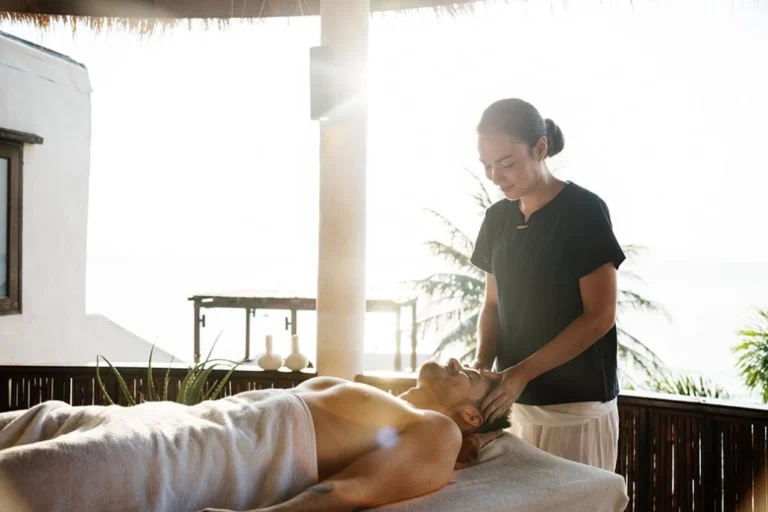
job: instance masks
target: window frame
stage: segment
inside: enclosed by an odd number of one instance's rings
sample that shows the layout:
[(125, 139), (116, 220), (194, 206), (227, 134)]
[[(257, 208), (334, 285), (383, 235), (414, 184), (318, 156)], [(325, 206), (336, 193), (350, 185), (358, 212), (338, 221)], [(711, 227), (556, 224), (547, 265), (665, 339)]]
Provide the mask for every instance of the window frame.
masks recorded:
[(9, 160), (8, 185), (8, 208), (7, 255), (7, 296), (0, 298), (0, 315), (17, 314), (21, 313), (21, 278), (22, 262), (21, 258), (22, 246), (22, 183), (23, 143), (10, 140), (0, 137), (0, 158)]

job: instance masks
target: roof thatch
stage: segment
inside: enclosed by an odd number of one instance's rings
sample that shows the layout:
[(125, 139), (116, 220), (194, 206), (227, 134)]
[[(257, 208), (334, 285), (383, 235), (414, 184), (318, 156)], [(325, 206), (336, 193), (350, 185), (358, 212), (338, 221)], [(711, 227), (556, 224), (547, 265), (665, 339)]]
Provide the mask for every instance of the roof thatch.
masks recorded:
[[(63, 21), (75, 27), (80, 24), (99, 30), (103, 29), (124, 28), (143, 33), (152, 32), (158, 27), (174, 26), (183, 21), (203, 20), (208, 24), (226, 25), (229, 19), (254, 19), (276, 17), (310, 16), (320, 14), (320, 0), (0, 0), (0, 18), (18, 22), (27, 22), (43, 28), (55, 22)], [(448, 14), (455, 14), (471, 8), (471, 4), (479, 0), (370, 0), (371, 12), (402, 11), (423, 8), (429, 8)]]

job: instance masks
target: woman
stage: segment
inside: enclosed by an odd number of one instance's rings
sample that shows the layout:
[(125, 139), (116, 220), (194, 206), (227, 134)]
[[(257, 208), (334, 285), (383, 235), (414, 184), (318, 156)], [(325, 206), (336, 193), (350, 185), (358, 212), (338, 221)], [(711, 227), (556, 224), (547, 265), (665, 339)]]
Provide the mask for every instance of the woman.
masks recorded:
[[(470, 261), (487, 273), (486, 293), (479, 321), (479, 344), (474, 365), (500, 384), (482, 403), (484, 417), (490, 422), (511, 411), (512, 432), (531, 444), (557, 456), (613, 471), (617, 462), (618, 418), (617, 333), (614, 319), (617, 302), (617, 269), (626, 257), (614, 235), (607, 206), (600, 197), (574, 183), (562, 181), (551, 174), (544, 159), (558, 154), (564, 147), (563, 133), (553, 121), (543, 119), (534, 106), (519, 99), (505, 99), (492, 104), (483, 114), (478, 127), (478, 150), (487, 176), (507, 197), (488, 208)], [(495, 372), (488, 371), (495, 360)]]

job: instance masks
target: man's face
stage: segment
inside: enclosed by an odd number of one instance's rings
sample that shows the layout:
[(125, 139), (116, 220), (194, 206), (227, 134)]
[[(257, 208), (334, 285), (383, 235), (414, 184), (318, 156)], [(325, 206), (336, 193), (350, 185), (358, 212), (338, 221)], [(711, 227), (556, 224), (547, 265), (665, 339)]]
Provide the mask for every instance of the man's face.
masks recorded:
[(490, 380), (475, 369), (464, 367), (456, 360), (452, 358), (444, 365), (431, 361), (426, 363), (421, 367), (418, 379), (419, 385), (432, 390), (442, 405), (448, 408), (463, 404), (470, 403), (477, 406), (490, 390)]

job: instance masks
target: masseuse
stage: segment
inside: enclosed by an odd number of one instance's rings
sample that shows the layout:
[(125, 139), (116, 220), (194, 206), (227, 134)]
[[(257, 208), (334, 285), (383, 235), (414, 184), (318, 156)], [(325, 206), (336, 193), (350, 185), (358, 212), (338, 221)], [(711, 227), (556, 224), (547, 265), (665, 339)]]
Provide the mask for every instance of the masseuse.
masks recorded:
[(535, 107), (519, 99), (506, 99), (491, 104), (483, 114), (478, 127), (479, 155), (487, 176), (507, 197), (488, 208), (470, 261), (487, 273), (486, 294), (479, 321), (479, 343), (474, 367), (489, 370), (495, 362), (495, 371), (485, 373), (501, 384), (482, 401), (482, 413), (491, 421), (511, 411), (512, 432), (535, 446), (557, 456), (613, 471), (616, 465), (618, 437), (617, 329), (614, 322), (617, 303), (617, 269), (626, 257), (613, 233), (608, 207), (599, 196), (573, 182), (566, 182), (551, 175), (546, 159), (559, 153), (565, 147), (562, 131), (551, 119), (543, 119)]

